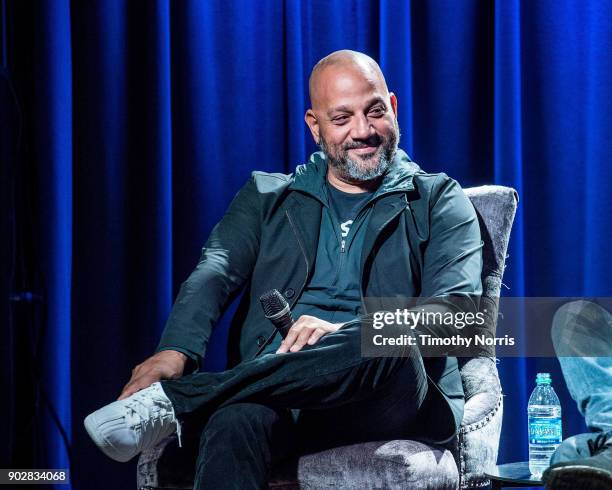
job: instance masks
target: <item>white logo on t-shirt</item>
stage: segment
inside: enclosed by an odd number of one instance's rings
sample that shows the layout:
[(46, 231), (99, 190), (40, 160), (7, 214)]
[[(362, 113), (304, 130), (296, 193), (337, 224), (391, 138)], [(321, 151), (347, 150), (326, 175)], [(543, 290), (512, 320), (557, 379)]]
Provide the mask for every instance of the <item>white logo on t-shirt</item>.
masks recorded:
[(345, 242), (344, 238), (346, 238), (350, 230), (350, 226), (353, 222), (353, 220), (348, 220), (340, 224), (342, 240), (341, 241), (341, 246), (343, 250), (345, 246)]
[(353, 222), (353, 220), (349, 220), (344, 222), (340, 225), (342, 231), (341, 234), (341, 235), (344, 239), (348, 234), (350, 230), (350, 226)]

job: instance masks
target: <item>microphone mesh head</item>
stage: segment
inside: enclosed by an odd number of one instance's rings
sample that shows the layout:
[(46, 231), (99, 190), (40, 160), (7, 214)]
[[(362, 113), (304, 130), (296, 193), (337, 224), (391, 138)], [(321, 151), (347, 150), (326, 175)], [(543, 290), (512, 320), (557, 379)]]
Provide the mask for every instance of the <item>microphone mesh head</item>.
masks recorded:
[(286, 307), (288, 307), (288, 303), (279, 291), (274, 289), (267, 292), (260, 296), (260, 301), (266, 317), (270, 317), (273, 316), (281, 311)]

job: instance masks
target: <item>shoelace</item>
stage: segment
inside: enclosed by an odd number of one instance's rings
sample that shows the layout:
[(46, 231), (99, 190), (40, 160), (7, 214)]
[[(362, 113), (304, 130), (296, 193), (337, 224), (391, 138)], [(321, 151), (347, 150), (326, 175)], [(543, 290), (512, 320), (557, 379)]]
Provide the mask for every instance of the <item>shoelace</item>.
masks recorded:
[[(175, 423), (179, 447), (182, 447), (181, 432), (181, 425), (176, 417), (172, 408), (168, 410), (162, 407), (158, 408), (155, 404), (151, 402), (150, 396), (146, 396), (141, 392), (136, 392), (126, 404), (126, 406), (131, 412), (139, 417), (139, 422), (145, 431), (150, 421), (151, 426), (154, 426), (156, 421), (159, 421), (161, 426), (164, 417), (169, 414), (171, 415), (172, 419), (171, 423)], [(150, 415), (152, 411), (155, 412), (153, 416)], [(142, 407), (144, 410), (145, 416), (143, 416)], [(151, 410), (155, 408), (158, 410)]]
[(612, 436), (611, 432), (599, 434), (594, 440), (590, 438), (587, 442), (591, 456), (594, 456), (598, 454), (611, 447), (612, 447), (612, 440), (607, 440)]

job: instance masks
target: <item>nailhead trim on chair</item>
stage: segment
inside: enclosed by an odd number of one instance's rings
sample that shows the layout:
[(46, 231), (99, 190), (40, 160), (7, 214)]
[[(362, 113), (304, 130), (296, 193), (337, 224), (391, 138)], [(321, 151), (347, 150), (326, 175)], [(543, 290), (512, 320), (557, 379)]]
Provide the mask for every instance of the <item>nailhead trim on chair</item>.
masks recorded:
[(481, 481), (472, 482), (469, 486), (464, 486), (464, 482), (462, 480), (465, 474), (466, 468), (466, 464), (462, 447), (463, 442), (462, 441), (465, 434), (475, 431), (489, 424), (489, 423), (497, 413), (502, 405), (503, 399), (503, 394), (500, 394), (496, 406), (480, 421), (460, 428), (457, 441), (460, 464), (459, 479), (460, 477), (460, 487), (462, 490), (470, 488), (481, 488), (490, 486), (490, 479), (485, 479)]
[(460, 428), (459, 434), (463, 434), (467, 433), (472, 432), (487, 425), (500, 408), (502, 400), (503, 395), (500, 396), (496, 405), (485, 417), (485, 418), (478, 422)]

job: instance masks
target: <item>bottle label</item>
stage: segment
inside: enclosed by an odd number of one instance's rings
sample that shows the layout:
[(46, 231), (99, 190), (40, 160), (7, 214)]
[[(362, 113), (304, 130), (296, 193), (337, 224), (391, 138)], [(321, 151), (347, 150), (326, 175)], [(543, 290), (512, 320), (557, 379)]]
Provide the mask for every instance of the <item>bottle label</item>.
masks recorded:
[(557, 419), (534, 417), (529, 417), (529, 436), (530, 444), (560, 444), (562, 440), (562, 429), (561, 420)]

